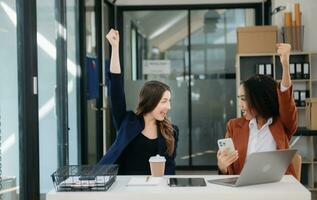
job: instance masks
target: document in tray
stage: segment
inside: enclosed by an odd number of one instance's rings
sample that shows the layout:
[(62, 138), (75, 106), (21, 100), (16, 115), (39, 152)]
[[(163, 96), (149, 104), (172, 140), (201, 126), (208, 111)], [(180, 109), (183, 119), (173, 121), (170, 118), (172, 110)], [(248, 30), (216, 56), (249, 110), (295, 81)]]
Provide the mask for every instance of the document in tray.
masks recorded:
[(74, 188), (79, 187), (77, 188), (84, 187), (90, 187), (103, 186), (109, 181), (110, 177), (108, 176), (98, 176), (94, 177), (86, 176), (73, 176), (66, 179), (66, 180), (60, 183), (60, 186), (65, 187), (72, 187)]
[(127, 185), (130, 186), (155, 186), (160, 184), (163, 179), (164, 178), (158, 177), (147, 176), (145, 177), (132, 177), (129, 181)]

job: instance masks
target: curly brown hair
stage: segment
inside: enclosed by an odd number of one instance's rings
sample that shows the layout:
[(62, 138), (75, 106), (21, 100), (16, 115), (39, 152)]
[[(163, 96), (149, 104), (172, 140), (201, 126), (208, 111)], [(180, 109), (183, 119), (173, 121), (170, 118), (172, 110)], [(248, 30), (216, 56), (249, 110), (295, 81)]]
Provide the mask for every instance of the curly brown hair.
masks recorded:
[(259, 115), (264, 118), (267, 119), (271, 117), (274, 119), (279, 116), (279, 106), (277, 90), (277, 82), (272, 78), (268, 76), (264, 75), (259, 75), (259, 74), (251, 77), (247, 80), (242, 82), (241, 84), (242, 84), (245, 90), (246, 101), (249, 107), (255, 110), (257, 115)]

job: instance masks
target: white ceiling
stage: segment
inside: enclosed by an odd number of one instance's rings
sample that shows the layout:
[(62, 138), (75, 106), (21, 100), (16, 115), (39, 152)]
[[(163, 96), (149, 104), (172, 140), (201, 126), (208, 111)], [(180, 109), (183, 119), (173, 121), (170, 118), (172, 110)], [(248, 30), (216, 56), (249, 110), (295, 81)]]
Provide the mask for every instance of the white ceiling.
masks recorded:
[[(116, 5), (128, 6), (145, 5), (187, 5), (196, 4), (194, 5), (203, 4), (229, 4), (236, 3), (234, 4), (241, 3), (258, 3), (267, 0), (117, 0), (116, 3)], [(108, 0), (109, 2), (113, 2), (113, 0)]]

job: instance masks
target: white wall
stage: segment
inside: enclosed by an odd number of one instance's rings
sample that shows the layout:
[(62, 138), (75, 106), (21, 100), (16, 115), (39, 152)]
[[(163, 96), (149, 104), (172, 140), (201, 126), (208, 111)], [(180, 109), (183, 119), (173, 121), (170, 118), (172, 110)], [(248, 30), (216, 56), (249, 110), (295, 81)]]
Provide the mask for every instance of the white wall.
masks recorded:
[[(294, 12), (293, 4), (296, 3), (300, 3), (302, 14), (302, 23), (304, 26), (304, 43), (303, 50), (309, 52), (317, 52), (317, 37), (316, 39), (317, 31), (317, 25), (316, 21), (317, 17), (317, 1), (315, 0), (272, 0), (272, 9), (273, 9), (281, 5), (287, 6), (290, 11)], [(283, 22), (283, 17), (282, 13), (278, 13), (277, 15), (273, 16), (272, 20), (272, 24), (281, 27)]]

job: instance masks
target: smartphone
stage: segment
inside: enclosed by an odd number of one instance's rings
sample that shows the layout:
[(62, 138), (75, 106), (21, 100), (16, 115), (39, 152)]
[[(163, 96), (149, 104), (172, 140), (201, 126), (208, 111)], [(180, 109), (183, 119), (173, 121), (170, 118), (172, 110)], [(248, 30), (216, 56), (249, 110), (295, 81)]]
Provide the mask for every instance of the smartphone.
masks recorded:
[(235, 150), (233, 142), (231, 138), (227, 138), (223, 139), (219, 139), (218, 142), (218, 146), (220, 150), (227, 150), (228, 153), (231, 154), (235, 153)]

